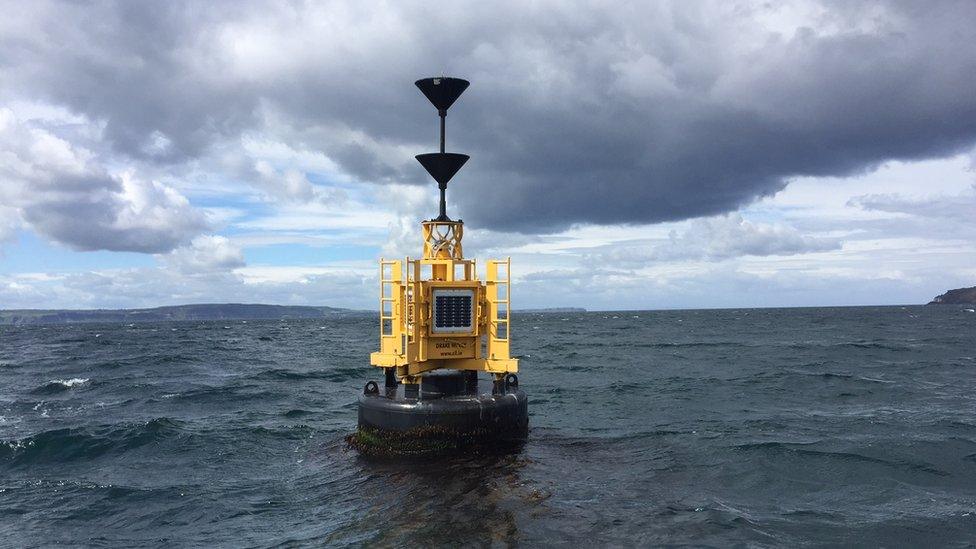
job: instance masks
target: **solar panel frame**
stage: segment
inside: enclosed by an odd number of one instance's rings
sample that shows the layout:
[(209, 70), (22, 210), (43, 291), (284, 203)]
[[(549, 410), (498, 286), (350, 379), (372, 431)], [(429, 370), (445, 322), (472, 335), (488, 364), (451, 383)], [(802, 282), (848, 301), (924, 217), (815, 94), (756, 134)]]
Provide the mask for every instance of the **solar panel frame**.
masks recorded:
[(432, 311), (431, 332), (436, 334), (451, 333), (470, 333), (474, 332), (475, 312), (475, 291), (471, 289), (457, 289), (435, 288), (432, 293)]

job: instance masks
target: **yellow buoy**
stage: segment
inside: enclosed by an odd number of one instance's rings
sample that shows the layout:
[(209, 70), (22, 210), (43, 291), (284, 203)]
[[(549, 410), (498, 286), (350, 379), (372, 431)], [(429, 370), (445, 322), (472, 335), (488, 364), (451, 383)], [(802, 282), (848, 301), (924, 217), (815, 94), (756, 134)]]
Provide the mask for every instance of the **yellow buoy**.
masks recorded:
[[(418, 155), (417, 159), (437, 182), (440, 190), (440, 216), (422, 222), (423, 252), (420, 259), (380, 260), (380, 346), (370, 357), (371, 365), (385, 369), (384, 391), (374, 381), (367, 384), (359, 403), (359, 431), (352, 438), (363, 451), (402, 453), (424, 448), (423, 441), (435, 441), (434, 449), (456, 448), (471, 443), (524, 439), (527, 429), (527, 397), (518, 387), (518, 360), (510, 357), (511, 295), (511, 258), (486, 260), (484, 280), (479, 278), (476, 260), (463, 257), (463, 222), (446, 216), (446, 185), (468, 159), (467, 155), (445, 152), (445, 113), (469, 84), (466, 80), (443, 77), (418, 80), (416, 84), (439, 111), (441, 135), (440, 152)], [(479, 384), (478, 372), (486, 372), (491, 377)]]

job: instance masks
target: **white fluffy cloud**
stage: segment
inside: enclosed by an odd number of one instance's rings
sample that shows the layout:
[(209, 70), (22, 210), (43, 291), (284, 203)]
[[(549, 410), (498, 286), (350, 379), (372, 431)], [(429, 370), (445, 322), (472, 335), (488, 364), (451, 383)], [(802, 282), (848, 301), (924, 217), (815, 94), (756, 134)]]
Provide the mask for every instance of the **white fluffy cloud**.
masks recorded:
[(126, 308), (197, 303), (232, 302), (319, 305), (364, 309), (374, 307), (376, 282), (371, 273), (364, 273), (354, 269), (333, 268), (324, 270), (310, 269), (297, 275), (284, 277), (270, 268), (261, 277), (247, 272), (202, 271), (187, 273), (173, 267), (106, 270), (80, 273), (0, 275), (0, 303), (4, 309), (35, 308)]
[(849, 204), (867, 210), (903, 214), (938, 219), (950, 220), (966, 224), (976, 224), (976, 185), (968, 191), (960, 195), (915, 197), (894, 193), (863, 195), (850, 199)]
[(158, 256), (166, 265), (184, 274), (217, 273), (231, 271), (236, 268), (246, 266), (241, 248), (224, 236), (214, 235), (203, 235), (195, 238), (189, 245), (178, 248), (167, 254)]
[(20, 215), (17, 209), (0, 205), (0, 245), (13, 239), (20, 224)]
[[(167, 251), (187, 241), (208, 227), (204, 214), (192, 206), (186, 198), (171, 187), (156, 181), (145, 180), (132, 171), (113, 172), (104, 165), (94, 152), (69, 142), (41, 124), (20, 120), (11, 109), (0, 109), (0, 204), (11, 219), (16, 219), (39, 234), (78, 250), (134, 251), (155, 253)], [(8, 227), (18, 222), (5, 220)]]
[(802, 234), (792, 227), (780, 224), (769, 224), (753, 222), (743, 219), (741, 214), (736, 213), (723, 216), (694, 220), (688, 230), (680, 234), (673, 232), (669, 237), (668, 243), (655, 249), (654, 256), (662, 260), (697, 258), (716, 260), (745, 256), (793, 255), (839, 249), (842, 243), (836, 238), (815, 237)]
[(681, 260), (695, 260), (718, 261), (745, 256), (785, 256), (840, 249), (841, 240), (831, 237), (818, 237), (802, 234), (794, 228), (783, 224), (757, 223), (744, 219), (740, 213), (692, 220), (684, 230), (671, 230), (666, 241), (650, 241), (637, 245), (624, 243), (611, 246), (606, 250), (596, 255), (595, 259), (628, 266), (641, 265), (652, 262), (663, 262)]

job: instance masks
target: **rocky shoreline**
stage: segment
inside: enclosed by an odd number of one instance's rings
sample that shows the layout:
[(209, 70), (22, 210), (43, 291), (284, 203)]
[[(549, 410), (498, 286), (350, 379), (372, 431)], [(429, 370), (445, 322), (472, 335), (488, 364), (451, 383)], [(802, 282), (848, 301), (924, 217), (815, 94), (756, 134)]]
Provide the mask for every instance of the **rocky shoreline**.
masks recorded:
[(948, 291), (934, 298), (929, 304), (968, 305), (976, 305), (976, 286), (973, 287), (954, 289)]

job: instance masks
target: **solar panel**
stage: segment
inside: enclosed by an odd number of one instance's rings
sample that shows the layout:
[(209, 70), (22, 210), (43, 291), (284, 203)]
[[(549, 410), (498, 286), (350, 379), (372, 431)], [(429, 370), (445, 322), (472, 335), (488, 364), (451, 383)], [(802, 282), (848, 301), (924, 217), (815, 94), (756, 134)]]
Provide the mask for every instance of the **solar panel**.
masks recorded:
[(474, 291), (467, 289), (434, 289), (433, 294), (433, 333), (466, 333), (472, 331), (474, 311)]

